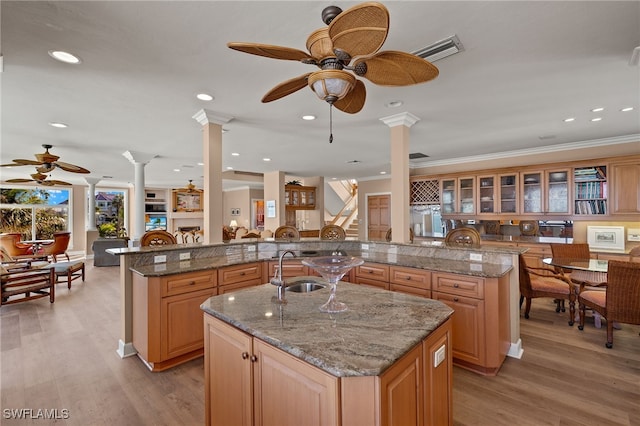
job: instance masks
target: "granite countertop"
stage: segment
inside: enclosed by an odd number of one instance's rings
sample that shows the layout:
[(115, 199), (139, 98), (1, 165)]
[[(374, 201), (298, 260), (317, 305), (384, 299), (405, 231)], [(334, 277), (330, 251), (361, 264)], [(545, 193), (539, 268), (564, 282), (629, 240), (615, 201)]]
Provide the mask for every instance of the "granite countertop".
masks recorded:
[(245, 255), (240, 258), (236, 256), (221, 256), (193, 259), (176, 262), (171, 262), (136, 266), (129, 269), (133, 272), (146, 277), (155, 276), (161, 276), (215, 269), (227, 266), (237, 265), (245, 263), (250, 263), (264, 260), (259, 258), (257, 253)]
[[(450, 317), (453, 313), (452, 309), (438, 301), (370, 287), (341, 282), (337, 286), (337, 300), (346, 303), (349, 309), (344, 312), (332, 314), (320, 312), (319, 307), (329, 298), (329, 287), (309, 293), (286, 292), (287, 303), (283, 305), (271, 301), (276, 293), (276, 286), (267, 284), (209, 298), (201, 306), (203, 311), (237, 328), (337, 377), (358, 376), (378, 376)], [(308, 277), (318, 281), (318, 277)]]

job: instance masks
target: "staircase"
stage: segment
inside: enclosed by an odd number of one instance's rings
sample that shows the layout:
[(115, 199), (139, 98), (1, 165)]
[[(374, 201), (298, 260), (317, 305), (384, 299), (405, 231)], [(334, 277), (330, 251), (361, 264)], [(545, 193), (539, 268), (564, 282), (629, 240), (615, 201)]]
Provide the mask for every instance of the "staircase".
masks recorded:
[(352, 221), (349, 225), (345, 230), (347, 239), (348, 238), (352, 238), (357, 239), (358, 237), (358, 225), (357, 221)]
[(357, 198), (357, 183), (353, 181), (344, 180), (336, 182), (330, 182), (329, 185), (345, 204), (338, 214), (333, 217), (327, 210), (325, 213), (325, 223), (338, 225), (345, 229), (346, 237), (356, 239), (358, 238), (358, 223), (357, 219), (358, 215)]

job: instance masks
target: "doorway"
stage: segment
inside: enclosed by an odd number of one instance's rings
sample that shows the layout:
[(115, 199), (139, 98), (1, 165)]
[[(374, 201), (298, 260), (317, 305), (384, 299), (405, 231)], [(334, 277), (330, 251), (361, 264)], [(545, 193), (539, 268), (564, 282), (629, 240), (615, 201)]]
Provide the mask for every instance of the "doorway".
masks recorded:
[(384, 195), (371, 195), (367, 196), (367, 239), (374, 241), (385, 241), (386, 233), (390, 226), (390, 194)]

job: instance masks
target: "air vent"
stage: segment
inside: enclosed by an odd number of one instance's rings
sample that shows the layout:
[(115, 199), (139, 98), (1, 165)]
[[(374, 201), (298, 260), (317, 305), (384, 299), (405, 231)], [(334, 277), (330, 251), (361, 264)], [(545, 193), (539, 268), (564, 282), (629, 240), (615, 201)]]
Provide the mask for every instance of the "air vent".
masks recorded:
[(434, 62), (457, 53), (464, 50), (464, 48), (457, 36), (454, 35), (447, 38), (420, 49), (411, 53), (429, 61), (430, 62)]
[(430, 157), (429, 156), (423, 153), (418, 152), (416, 153), (410, 153), (409, 155), (409, 159), (412, 160), (424, 158)]

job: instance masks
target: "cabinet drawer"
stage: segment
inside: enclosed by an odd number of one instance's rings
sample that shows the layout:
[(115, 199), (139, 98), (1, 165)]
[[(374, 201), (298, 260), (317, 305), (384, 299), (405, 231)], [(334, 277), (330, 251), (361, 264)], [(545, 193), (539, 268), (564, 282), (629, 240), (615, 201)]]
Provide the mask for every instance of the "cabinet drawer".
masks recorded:
[(415, 287), (402, 285), (398, 284), (390, 283), (389, 286), (389, 290), (396, 292), (399, 292), (419, 296), (427, 298), (431, 298), (431, 289), (426, 289)]
[(356, 268), (355, 274), (357, 278), (363, 278), (372, 279), (380, 281), (389, 282), (389, 266), (387, 265), (366, 262)]
[(220, 286), (223, 286), (253, 280), (258, 280), (262, 281), (262, 266), (258, 263), (250, 263), (220, 268), (218, 271), (218, 281)]
[(388, 281), (383, 281), (375, 279), (370, 279), (367, 277), (356, 277), (355, 282), (357, 284), (365, 285), (380, 288), (387, 290), (389, 290), (389, 285)]
[(432, 278), (432, 290), (450, 294), (475, 298), (482, 299), (484, 298), (484, 279), (470, 276), (440, 273), (434, 272)]
[[(292, 277), (305, 276), (309, 275), (309, 268), (302, 264), (300, 260), (283, 260), (283, 266), (282, 277), (285, 278)], [(279, 264), (277, 261), (269, 261), (269, 278), (274, 277), (278, 268)]]
[(162, 297), (171, 296), (215, 287), (217, 283), (215, 270), (210, 270), (206, 271), (201, 271), (193, 272), (170, 276), (162, 279)]
[(431, 273), (432, 272), (420, 269), (392, 266), (390, 269), (390, 283), (395, 284), (429, 290), (431, 289)]

